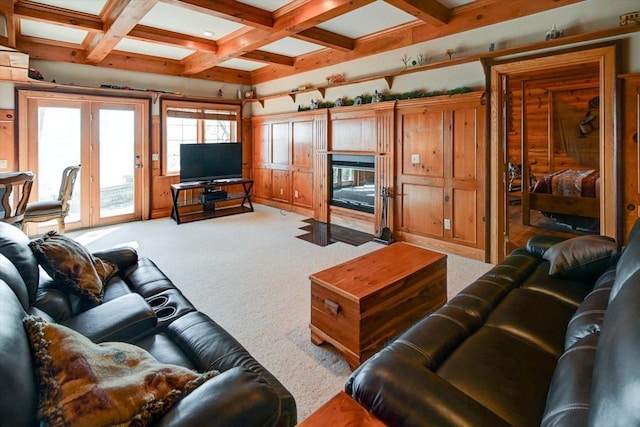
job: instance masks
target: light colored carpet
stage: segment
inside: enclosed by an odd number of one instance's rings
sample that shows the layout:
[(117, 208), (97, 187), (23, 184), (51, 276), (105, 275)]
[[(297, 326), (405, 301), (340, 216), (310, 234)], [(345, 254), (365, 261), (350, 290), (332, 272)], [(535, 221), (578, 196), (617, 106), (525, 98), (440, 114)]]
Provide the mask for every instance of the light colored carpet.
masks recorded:
[[(321, 247), (294, 237), (304, 233), (301, 228), (305, 217), (256, 204), (255, 212), (178, 225), (173, 220), (165, 219), (130, 223), (68, 233), (93, 251), (119, 245), (130, 245), (136, 248), (140, 256), (152, 259), (199, 310), (207, 314), (229, 332), (293, 394), (298, 406), (298, 419), (302, 420), (343, 388), (350, 371), (343, 357), (329, 345), (316, 346), (311, 343), (308, 325), (310, 321), (310, 288), (308, 275), (383, 247), (373, 241), (357, 247), (342, 243)], [(449, 298), (489, 269), (491, 265), (454, 255), (448, 255), (448, 292)]]

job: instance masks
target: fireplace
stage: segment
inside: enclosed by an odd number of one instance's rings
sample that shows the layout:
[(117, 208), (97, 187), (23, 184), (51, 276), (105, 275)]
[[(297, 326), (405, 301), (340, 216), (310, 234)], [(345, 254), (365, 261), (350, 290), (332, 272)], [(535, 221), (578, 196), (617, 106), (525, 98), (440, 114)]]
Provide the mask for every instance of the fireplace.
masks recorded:
[(374, 156), (369, 155), (333, 154), (331, 157), (331, 171), (330, 204), (332, 205), (369, 213), (374, 213), (375, 195), (375, 163)]

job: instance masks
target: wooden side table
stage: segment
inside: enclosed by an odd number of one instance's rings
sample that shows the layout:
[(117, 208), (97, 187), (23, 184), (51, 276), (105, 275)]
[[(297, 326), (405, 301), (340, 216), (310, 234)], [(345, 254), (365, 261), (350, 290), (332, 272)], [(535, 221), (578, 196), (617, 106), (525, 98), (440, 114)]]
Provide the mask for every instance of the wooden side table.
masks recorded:
[(349, 395), (342, 391), (336, 395), (299, 424), (298, 427), (383, 427), (386, 425), (376, 418), (349, 396)]

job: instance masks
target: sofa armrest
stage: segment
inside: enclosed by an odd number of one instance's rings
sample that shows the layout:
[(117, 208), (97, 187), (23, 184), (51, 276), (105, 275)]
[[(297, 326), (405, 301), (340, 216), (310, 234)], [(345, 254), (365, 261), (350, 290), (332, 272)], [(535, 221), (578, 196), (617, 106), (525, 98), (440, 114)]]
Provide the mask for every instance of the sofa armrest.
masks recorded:
[(155, 313), (145, 300), (139, 294), (129, 294), (104, 303), (61, 322), (64, 325), (80, 333), (95, 342), (118, 341), (128, 341), (154, 328), (158, 322)]
[(539, 236), (534, 236), (529, 239), (526, 244), (526, 251), (531, 254), (540, 258), (542, 258), (547, 250), (552, 246), (567, 239), (563, 237), (554, 236), (538, 235)]
[(155, 425), (159, 427), (164, 426), (207, 426), (211, 427), (220, 426), (260, 426), (274, 425), (278, 420), (280, 413), (279, 397), (268, 384), (255, 373), (240, 367), (229, 370), (205, 382), (175, 404)]
[(375, 416), (388, 425), (419, 425), (448, 426), (452, 427), (461, 425), (496, 427), (510, 425), (505, 420), (477, 401), (473, 399), (430, 370), (400, 357), (395, 353), (385, 349), (359, 367), (346, 382), (345, 391)]
[(137, 263), (138, 259), (137, 251), (131, 247), (117, 247), (94, 252), (93, 251), (93, 256), (97, 257), (104, 261), (117, 265), (120, 271), (124, 271)]

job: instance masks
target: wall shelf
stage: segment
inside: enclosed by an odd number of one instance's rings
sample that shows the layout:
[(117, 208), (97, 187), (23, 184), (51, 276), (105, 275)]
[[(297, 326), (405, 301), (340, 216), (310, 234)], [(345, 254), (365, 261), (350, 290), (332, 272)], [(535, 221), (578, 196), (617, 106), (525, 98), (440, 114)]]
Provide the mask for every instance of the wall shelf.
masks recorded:
[(628, 34), (640, 31), (640, 25), (627, 25), (591, 32), (567, 36), (556, 39), (500, 49), (493, 51), (470, 55), (403, 69), (395, 72), (378, 75), (368, 76), (330, 85), (325, 85), (307, 88), (300, 91), (273, 94), (253, 99), (246, 99), (247, 102), (259, 102), (264, 107), (266, 100), (289, 96), (295, 104), (297, 95), (311, 92), (318, 91), (324, 99), (327, 90), (338, 87), (352, 85), (370, 81), (385, 80), (388, 89), (392, 88), (394, 79), (399, 76), (446, 67), (523, 53), (601, 39)]

